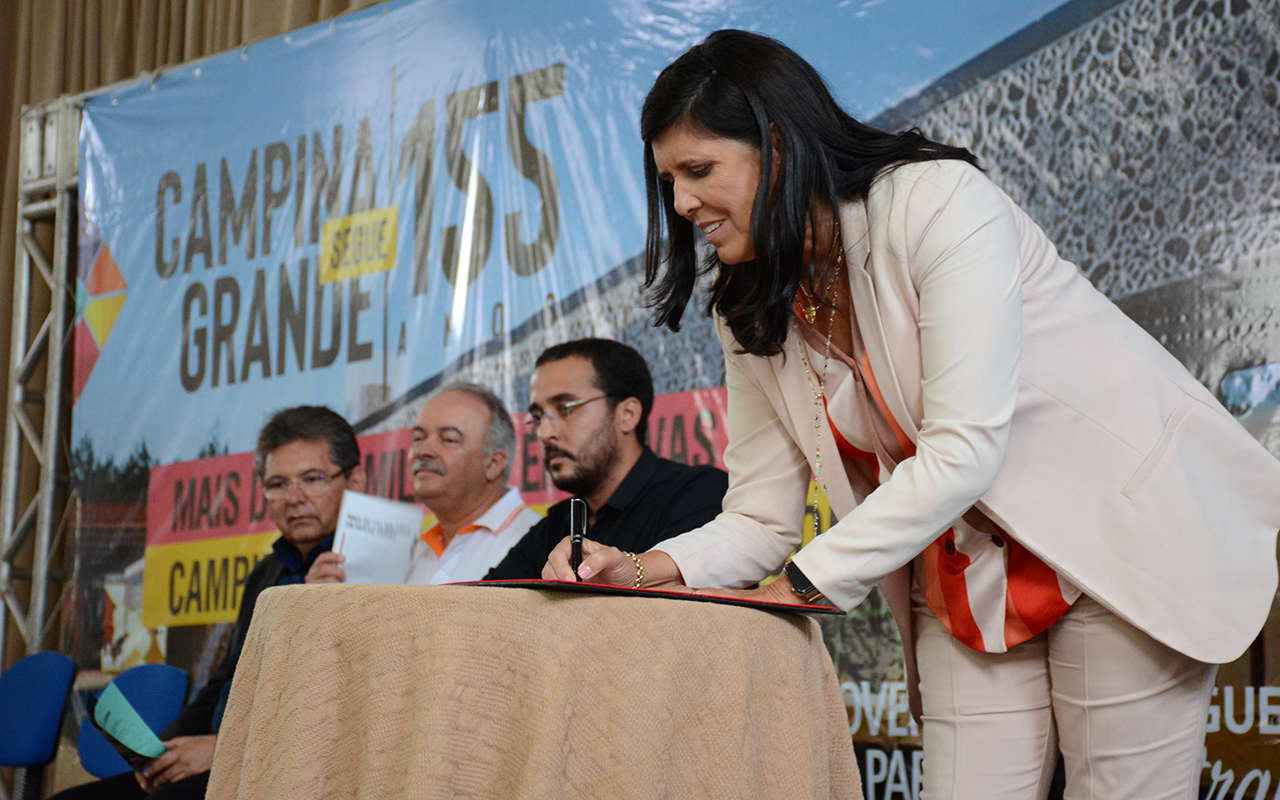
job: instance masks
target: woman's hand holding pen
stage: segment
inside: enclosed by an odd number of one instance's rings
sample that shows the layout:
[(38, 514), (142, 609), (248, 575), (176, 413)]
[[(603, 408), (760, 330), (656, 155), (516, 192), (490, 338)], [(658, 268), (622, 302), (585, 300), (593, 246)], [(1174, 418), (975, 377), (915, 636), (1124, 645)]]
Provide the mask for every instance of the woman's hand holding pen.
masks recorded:
[[(616, 548), (601, 544), (585, 538), (582, 543), (583, 561), (578, 573), (582, 580), (600, 584), (629, 587), (636, 585), (637, 567), (631, 556)], [(649, 551), (637, 556), (643, 565), (644, 572), (643, 588), (659, 588), (676, 591), (687, 590), (675, 562), (666, 554), (660, 551)], [(565, 537), (552, 552), (542, 572), (542, 579), (576, 581), (571, 564), (571, 543), (569, 537)]]
[[(643, 587), (682, 592), (696, 592), (701, 591), (723, 597), (735, 597), (752, 601), (796, 605), (803, 605), (803, 600), (792, 588), (787, 576), (783, 574), (769, 584), (751, 589), (717, 589), (699, 590), (687, 586), (674, 560), (663, 551), (651, 550), (638, 555), (644, 567)], [(637, 574), (636, 564), (629, 555), (618, 549), (585, 538), (582, 543), (583, 561), (579, 573), (582, 580), (600, 584), (629, 587), (635, 585)], [(571, 539), (566, 536), (552, 552), (542, 572), (542, 579), (568, 581), (576, 581), (571, 565)]]
[[(578, 573), (582, 580), (609, 585), (630, 586), (634, 584), (636, 572), (634, 563), (621, 550), (584, 538), (582, 542), (583, 561)], [(542, 572), (542, 578), (569, 581), (574, 581), (578, 579), (574, 574), (571, 562), (572, 556), (572, 545), (570, 537), (565, 537), (551, 553)]]

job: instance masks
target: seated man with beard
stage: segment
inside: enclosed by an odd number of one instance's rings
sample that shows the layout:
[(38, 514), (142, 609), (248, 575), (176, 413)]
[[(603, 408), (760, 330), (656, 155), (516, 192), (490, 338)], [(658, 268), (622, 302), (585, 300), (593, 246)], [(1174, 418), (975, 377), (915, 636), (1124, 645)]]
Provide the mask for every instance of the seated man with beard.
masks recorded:
[[(613, 340), (587, 338), (550, 347), (539, 356), (530, 384), (527, 423), (542, 444), (544, 464), (555, 486), (584, 500), (588, 510), (587, 539), (639, 553), (666, 539), (707, 523), (719, 513), (728, 482), (727, 474), (711, 466), (685, 466), (656, 456), (647, 446), (647, 425), (655, 394), (648, 366), (638, 351)], [(546, 518), (534, 526), (486, 576), (485, 580), (538, 579), (552, 549), (568, 534), (568, 499), (549, 508)]]

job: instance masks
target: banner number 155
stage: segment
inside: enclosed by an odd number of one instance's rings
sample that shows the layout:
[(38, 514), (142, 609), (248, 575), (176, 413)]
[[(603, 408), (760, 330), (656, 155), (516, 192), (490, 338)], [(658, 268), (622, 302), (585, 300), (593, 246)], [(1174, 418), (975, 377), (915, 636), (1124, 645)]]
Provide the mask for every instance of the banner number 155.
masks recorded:
[[(517, 276), (531, 276), (546, 266), (554, 252), (559, 234), (559, 187), (553, 164), (547, 154), (533, 145), (526, 129), (526, 111), (531, 104), (564, 94), (564, 64), (556, 64), (507, 79), (506, 146), (516, 171), (535, 186), (542, 204), (537, 234), (530, 243), (522, 240), (522, 211), (507, 213), (503, 221), (503, 239), (507, 263)], [(441, 266), (448, 281), (455, 286), (465, 269), (464, 284), (476, 280), (490, 256), (494, 230), (494, 197), (489, 183), (467, 152), (463, 133), (467, 122), (500, 111), (498, 80), (451, 93), (446, 99), (445, 164), (452, 182), (466, 197), (463, 223), (442, 228)], [(424, 102), (400, 149), (397, 184), (412, 170), (415, 175), (414, 255), (416, 295), (428, 292), (436, 121), (436, 100)]]

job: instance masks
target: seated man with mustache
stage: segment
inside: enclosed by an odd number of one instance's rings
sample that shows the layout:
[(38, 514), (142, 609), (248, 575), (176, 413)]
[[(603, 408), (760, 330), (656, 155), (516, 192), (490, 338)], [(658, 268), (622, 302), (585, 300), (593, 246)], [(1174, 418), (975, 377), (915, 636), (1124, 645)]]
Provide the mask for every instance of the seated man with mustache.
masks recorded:
[[(440, 584), (481, 579), (541, 517), (525, 505), (518, 491), (507, 485), (515, 448), (514, 426), (504, 404), (493, 392), (476, 384), (452, 383), (435, 392), (421, 407), (413, 433), (411, 466), (415, 498), (435, 514), (438, 521), (413, 548), (407, 584)], [(340, 565), (345, 557), (335, 552), (320, 555), (306, 578), (308, 583), (345, 581), (347, 575)]]
[[(587, 538), (628, 551), (641, 552), (666, 539), (710, 521), (719, 513), (728, 482), (727, 474), (711, 466), (685, 466), (659, 457), (647, 448), (647, 424), (655, 393), (647, 364), (636, 350), (613, 340), (587, 338), (552, 346), (539, 356), (530, 384), (527, 424), (541, 442), (545, 466), (555, 486), (584, 499), (588, 510)], [(495, 568), (489, 571), (484, 580), (540, 578), (550, 552), (568, 534), (568, 499), (549, 508), (547, 517), (532, 528)]]

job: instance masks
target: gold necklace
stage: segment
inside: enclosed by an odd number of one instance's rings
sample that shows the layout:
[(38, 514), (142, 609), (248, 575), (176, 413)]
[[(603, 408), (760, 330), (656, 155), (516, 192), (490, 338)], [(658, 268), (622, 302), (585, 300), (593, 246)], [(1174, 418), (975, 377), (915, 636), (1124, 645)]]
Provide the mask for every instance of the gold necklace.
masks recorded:
[[(805, 366), (807, 383), (814, 395), (815, 473), (820, 490), (826, 495), (825, 477), (821, 457), (821, 421), (825, 413), (825, 376), (828, 368), (836, 315), (835, 303), (838, 299), (839, 290), (837, 280), (844, 262), (843, 248), (839, 247), (840, 241), (839, 225), (837, 220), (835, 239), (832, 246), (836, 253), (836, 262), (830, 279), (824, 292), (824, 298), (833, 287), (836, 289), (829, 314), (822, 369), (815, 384), (807, 346), (802, 347), (802, 359)], [(812, 507), (813, 535), (815, 537), (820, 533), (820, 516), (816, 495)], [(816, 318), (817, 308), (806, 304), (805, 309), (806, 318), (811, 325)]]
[(821, 289), (822, 293), (821, 301), (814, 297), (806, 286), (804, 280), (800, 281), (798, 286), (800, 293), (804, 316), (808, 324), (813, 325), (820, 307), (827, 304), (832, 288), (835, 287), (837, 291), (837, 296), (830, 299), (832, 306), (838, 297), (838, 287), (836, 283), (837, 276), (844, 259), (842, 250), (838, 249), (840, 237), (839, 223), (837, 219), (830, 254), (833, 250), (836, 254), (835, 267), (828, 277), (826, 286)]
[(802, 298), (803, 313), (807, 323), (813, 325), (816, 318), (818, 305), (802, 281), (799, 287)]

